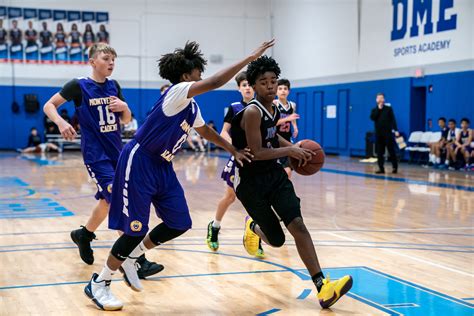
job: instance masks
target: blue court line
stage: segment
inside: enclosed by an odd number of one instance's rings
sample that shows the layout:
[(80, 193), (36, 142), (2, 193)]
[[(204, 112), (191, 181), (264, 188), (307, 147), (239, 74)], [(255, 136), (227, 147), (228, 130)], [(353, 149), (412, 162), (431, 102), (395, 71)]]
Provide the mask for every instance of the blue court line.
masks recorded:
[(0, 177), (0, 186), (6, 186), (10, 187), (13, 186), (27, 186), (29, 185), (17, 177)]
[(301, 293), (297, 298), (297, 299), (302, 300), (304, 300), (307, 296), (308, 298), (309, 294), (313, 291), (310, 289), (304, 289)]
[[(474, 234), (456, 233), (434, 232), (410, 231), (412, 230), (400, 231), (381, 230), (377, 230), (349, 229), (321, 229), (307, 228), (311, 232), (365, 232), (382, 233), (405, 234), (415, 234), (442, 235), (457, 236), (474, 237)], [(65, 230), (63, 231), (51, 231), (29, 232), (1, 233), (0, 232), (0, 236), (19, 235), (25, 235), (48, 234), (53, 234), (70, 233), (70, 230)], [(242, 228), (225, 228), (225, 230), (233, 231), (235, 230), (242, 231)], [(207, 228), (192, 228), (192, 230), (199, 231), (207, 231)], [(100, 229), (95, 232), (111, 232), (111, 230), (107, 229)], [(468, 230), (467, 228), (462, 230)], [(1, 198), (0, 202), (2, 202)]]
[(419, 305), (412, 303), (400, 303), (398, 304), (385, 304), (382, 306), (386, 307), (391, 308), (410, 307), (419, 307)]
[(257, 314), (255, 315), (259, 316), (263, 316), (268, 315), (275, 313), (279, 311), (281, 311), (281, 309), (276, 308), (272, 308), (274, 309), (271, 309), (267, 311)]
[(469, 297), (467, 298), (462, 298), (462, 300), (474, 300), (474, 297)]
[(33, 162), (41, 166), (60, 165), (64, 164), (62, 162), (48, 159), (44, 159), (37, 157), (32, 158), (34, 157), (21, 156), (21, 159)]
[[(157, 281), (163, 279), (181, 278), (200, 277), (231, 275), (257, 274), (264, 273), (277, 273), (282, 272), (287, 273), (287, 270), (280, 269), (278, 270), (259, 270), (247, 271), (225, 272), (210, 273), (194, 274), (170, 275), (166, 276), (146, 277), (148, 281)], [(87, 284), (89, 280), (86, 281), (75, 281), (52, 283), (44, 283), (25, 285), (20, 285), (8, 286), (0, 287), (0, 291), (17, 289), (41, 287), (58, 286), (66, 285)], [(112, 279), (113, 282), (123, 281), (125, 279), (121, 278), (119, 279)]]
[(390, 309), (380, 304), (374, 302), (368, 299), (350, 292), (346, 293), (347, 294), (345, 295), (366, 304), (374, 308), (384, 312), (392, 316), (399, 316), (404, 315), (396, 311)]
[[(425, 244), (413, 243), (383, 242), (357, 241), (335, 240), (315, 240), (314, 244), (319, 247), (319, 243), (337, 243), (333, 246), (338, 246), (338, 244), (344, 244), (349, 245), (357, 243), (367, 244), (365, 243), (380, 244), (393, 244), (411, 246), (420, 246), (440, 248), (474, 248), (474, 246), (454, 245)], [(66, 245), (72, 245), (72, 242), (54, 242), (52, 243), (40, 243), (22, 244), (4, 245), (0, 245), (0, 248), (7, 248), (39, 246)], [(202, 237), (193, 238), (179, 239), (173, 240), (173, 245), (177, 245), (188, 242), (193, 242), (193, 239), (196, 240), (196, 245), (202, 245)], [(229, 238), (222, 238), (218, 240), (220, 240), (223, 245), (234, 245), (233, 241), (234, 242), (239, 242), (241, 245), (241, 239)], [(97, 244), (110, 244), (115, 242), (117, 240), (96, 240), (92, 243)], [(295, 242), (289, 241), (284, 244), (287, 245), (294, 245)]]
[[(322, 168), (321, 171), (324, 172), (359, 177), (381, 180), (413, 184), (423, 185), (442, 188), (446, 188), (465, 191), (474, 192), (474, 186), (468, 186), (458, 185), (443, 183), (438, 183), (420, 180), (416, 180), (405, 178), (394, 177), (388, 176), (383, 176), (359, 172), (342, 170), (326, 168)], [(223, 154), (216, 154), (212, 153), (208, 156), (215, 156), (228, 159), (230, 157)]]
[[(331, 247), (354, 248), (363, 248), (386, 249), (394, 249), (409, 250), (428, 251), (437, 252), (460, 253), (474, 253), (474, 251), (460, 250), (437, 249), (435, 248), (423, 248), (415, 247), (417, 248), (403, 247), (375, 246), (353, 245), (336, 244), (330, 245), (323, 245), (317, 244), (317, 247)], [(34, 248), (15, 249), (7, 250), (0, 250), (0, 253), (21, 252), (35, 251), (56, 250), (73, 249), (77, 247), (72, 246), (70, 247), (56, 247)], [(202, 245), (202, 243), (181, 243), (177, 244), (172, 245), (174, 246), (191, 246)], [(238, 243), (224, 243), (221, 245), (234, 246), (242, 246), (242, 242)], [(113, 245), (112, 244), (92, 247), (97, 249), (104, 248), (109, 248)], [(293, 246), (295, 243), (287, 243), (285, 244)], [(69, 216), (68, 214), (63, 216)]]

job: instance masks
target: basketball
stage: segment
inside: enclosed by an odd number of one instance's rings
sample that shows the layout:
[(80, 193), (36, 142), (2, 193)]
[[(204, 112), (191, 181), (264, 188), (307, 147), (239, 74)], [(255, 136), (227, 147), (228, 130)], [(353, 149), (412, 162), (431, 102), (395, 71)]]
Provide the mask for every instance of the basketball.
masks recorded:
[(300, 167), (298, 166), (299, 160), (290, 157), (290, 162), (292, 167), (298, 174), (306, 176), (312, 175), (316, 173), (321, 169), (324, 164), (325, 156), (324, 152), (321, 146), (316, 142), (312, 140), (306, 139), (301, 141), (301, 147), (307, 149), (312, 150), (315, 154), (310, 161), (308, 161), (306, 165)]

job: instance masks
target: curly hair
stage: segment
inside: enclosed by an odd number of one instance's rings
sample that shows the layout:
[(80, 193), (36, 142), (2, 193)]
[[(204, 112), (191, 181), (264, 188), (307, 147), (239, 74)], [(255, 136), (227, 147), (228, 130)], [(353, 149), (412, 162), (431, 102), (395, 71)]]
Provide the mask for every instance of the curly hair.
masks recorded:
[(277, 78), (280, 76), (281, 71), (277, 62), (271, 57), (264, 55), (253, 61), (248, 65), (247, 70), (247, 79), (250, 85), (255, 85), (258, 75), (262, 75), (266, 72), (274, 72)]
[(191, 42), (187, 41), (184, 48), (176, 48), (173, 53), (169, 53), (162, 56), (159, 60), (158, 67), (159, 65), (159, 73), (161, 77), (168, 80), (173, 84), (180, 83), (182, 74), (190, 73), (193, 69), (197, 69), (202, 72), (203, 72), (208, 61), (203, 58), (203, 55), (199, 49), (199, 44), (193, 41)]

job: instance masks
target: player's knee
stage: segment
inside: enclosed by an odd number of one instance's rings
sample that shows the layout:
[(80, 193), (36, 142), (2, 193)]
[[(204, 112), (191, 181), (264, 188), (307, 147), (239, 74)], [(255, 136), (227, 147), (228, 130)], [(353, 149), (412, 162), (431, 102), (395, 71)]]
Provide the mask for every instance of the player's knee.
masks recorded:
[(114, 244), (112, 248), (111, 253), (115, 258), (121, 261), (124, 261), (129, 255), (138, 245), (143, 239), (146, 235), (140, 236), (133, 236), (125, 234), (122, 234)]
[(309, 233), (305, 224), (304, 223), (303, 219), (301, 217), (297, 217), (293, 219), (287, 226), (289, 230), (292, 235), (299, 234), (305, 234)]
[(162, 223), (158, 225), (151, 231), (150, 230), (149, 236), (150, 240), (156, 245), (161, 244), (178, 237), (185, 233), (185, 232), (191, 228), (191, 220), (188, 227), (188, 225), (184, 225), (179, 228), (180, 229), (175, 228), (172, 228), (168, 226), (164, 223)]
[(272, 247), (277, 247), (275, 248), (281, 247), (284, 245), (285, 241), (285, 236), (283, 232), (279, 233), (276, 233), (270, 236), (267, 236), (269, 242)]
[(235, 194), (231, 194), (227, 193), (225, 197), (226, 200), (228, 204), (230, 204), (234, 203), (234, 202), (236, 198)]

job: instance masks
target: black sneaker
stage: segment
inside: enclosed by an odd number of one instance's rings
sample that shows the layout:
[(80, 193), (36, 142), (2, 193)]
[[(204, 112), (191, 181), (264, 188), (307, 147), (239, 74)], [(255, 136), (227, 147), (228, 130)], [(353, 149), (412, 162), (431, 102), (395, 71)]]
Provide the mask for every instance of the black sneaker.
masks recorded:
[(164, 269), (164, 266), (160, 264), (153, 262), (148, 261), (143, 254), (137, 259), (136, 263), (138, 268), (137, 273), (140, 279), (144, 279), (149, 276), (156, 274), (160, 272)]
[(379, 170), (374, 173), (376, 174), (383, 174), (386, 172), (383, 170)]
[(91, 245), (92, 240), (96, 238), (96, 235), (92, 232), (87, 231), (83, 225), (81, 229), (73, 230), (70, 234), (71, 238), (76, 245), (78, 246), (81, 259), (87, 264), (92, 265), (94, 261), (93, 251)]
[(217, 251), (219, 247), (218, 235), (219, 233), (220, 227), (218, 228), (213, 227), (213, 221), (211, 221), (208, 225), (206, 240), (206, 242), (210, 250), (215, 251)]
[(397, 174), (398, 173), (398, 169), (393, 169), (392, 172), (392, 174)]

